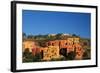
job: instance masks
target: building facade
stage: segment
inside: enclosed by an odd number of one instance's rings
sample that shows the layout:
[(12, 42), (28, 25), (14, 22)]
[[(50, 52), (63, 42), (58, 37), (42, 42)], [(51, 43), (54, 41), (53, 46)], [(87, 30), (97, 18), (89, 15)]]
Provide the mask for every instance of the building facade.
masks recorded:
[(46, 47), (42, 47), (38, 45), (36, 45), (36, 42), (32, 41), (24, 41), (23, 44), (23, 51), (26, 51), (24, 50), (28, 48), (29, 50), (29, 52), (31, 52), (35, 55), (38, 49), (38, 53), (40, 52), (44, 53), (42, 54), (43, 56), (42, 60), (47, 60), (47, 61), (52, 59), (56, 59), (60, 58), (61, 54), (60, 53), (60, 49), (65, 49), (67, 53), (67, 54), (71, 52), (75, 52), (76, 53), (75, 58), (76, 59), (82, 59), (83, 53), (84, 53), (84, 49), (83, 49), (81, 44), (80, 43), (80, 38), (78, 37), (71, 37), (69, 38), (65, 39), (67, 40), (57, 40), (49, 41), (45, 43), (46, 45)]

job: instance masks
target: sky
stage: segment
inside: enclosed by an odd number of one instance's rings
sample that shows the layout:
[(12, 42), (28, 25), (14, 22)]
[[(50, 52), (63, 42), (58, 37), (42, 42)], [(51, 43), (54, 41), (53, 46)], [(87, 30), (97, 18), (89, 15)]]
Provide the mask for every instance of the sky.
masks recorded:
[(81, 13), (77, 12), (79, 13), (73, 12), (58, 12), (48, 11), (44, 11), (28, 10), (23, 10), (22, 13), (22, 30), (25, 34), (26, 32), (26, 35), (35, 35), (42, 34), (40, 35), (51, 34), (64, 33), (71, 34), (75, 34), (80, 36), (81, 37), (90, 38), (91, 36), (91, 14), (89, 13)]

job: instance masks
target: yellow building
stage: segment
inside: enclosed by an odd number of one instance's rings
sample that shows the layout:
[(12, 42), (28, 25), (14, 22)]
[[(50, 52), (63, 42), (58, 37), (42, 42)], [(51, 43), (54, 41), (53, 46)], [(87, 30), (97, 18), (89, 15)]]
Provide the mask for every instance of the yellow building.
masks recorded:
[(43, 48), (43, 60), (48, 60), (55, 59), (59, 58), (59, 46), (49, 46), (45, 48)]
[(79, 44), (80, 42), (80, 38), (74, 38), (74, 44), (77, 43)]

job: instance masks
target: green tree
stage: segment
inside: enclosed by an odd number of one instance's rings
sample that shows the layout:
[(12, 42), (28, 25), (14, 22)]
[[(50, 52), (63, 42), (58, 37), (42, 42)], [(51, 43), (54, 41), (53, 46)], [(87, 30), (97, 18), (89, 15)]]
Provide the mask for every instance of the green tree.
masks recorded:
[(28, 35), (27, 37), (28, 39), (32, 39), (33, 37), (33, 35)]
[(75, 58), (76, 53), (73, 51), (71, 52), (69, 52), (66, 58), (69, 60), (74, 60)]
[(63, 34), (64, 33), (59, 33), (56, 35), (56, 39), (61, 39), (61, 37)]
[(23, 53), (23, 62), (32, 62), (33, 60), (33, 56), (31, 52), (29, 52), (29, 48), (26, 48), (24, 52)]

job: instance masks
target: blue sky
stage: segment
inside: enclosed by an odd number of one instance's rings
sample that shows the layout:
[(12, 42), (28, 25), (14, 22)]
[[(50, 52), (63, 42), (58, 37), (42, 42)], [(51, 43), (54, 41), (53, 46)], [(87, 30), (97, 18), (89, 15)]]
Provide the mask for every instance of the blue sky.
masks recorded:
[(91, 26), (91, 14), (89, 13), (83, 13), (67, 12), (59, 12), (43, 11), (27, 10), (23, 10), (22, 15), (22, 30), (25, 34), (26, 32), (26, 35), (30, 35), (30, 34), (34, 35), (43, 34), (41, 35), (48, 34), (52, 34), (63, 33), (74, 34), (78, 35), (82, 37), (88, 38), (92, 35), (90, 34), (91, 30), (90, 32)]

